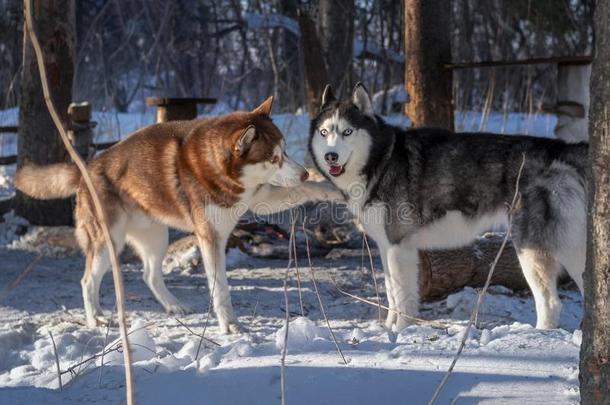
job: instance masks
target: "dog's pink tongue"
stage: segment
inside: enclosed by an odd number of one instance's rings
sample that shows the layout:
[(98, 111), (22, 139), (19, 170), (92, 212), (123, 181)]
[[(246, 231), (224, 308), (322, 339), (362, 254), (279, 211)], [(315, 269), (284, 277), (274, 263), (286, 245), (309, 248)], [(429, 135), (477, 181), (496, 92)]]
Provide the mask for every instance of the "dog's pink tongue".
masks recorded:
[(343, 167), (342, 165), (331, 165), (329, 171), (330, 174), (336, 176), (342, 173)]

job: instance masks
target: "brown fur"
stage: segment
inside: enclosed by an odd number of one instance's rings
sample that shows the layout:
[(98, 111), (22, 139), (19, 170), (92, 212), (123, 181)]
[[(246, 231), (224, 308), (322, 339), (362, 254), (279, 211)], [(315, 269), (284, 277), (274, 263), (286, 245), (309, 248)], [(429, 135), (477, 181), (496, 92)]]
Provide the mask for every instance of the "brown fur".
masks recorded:
[[(274, 148), (283, 139), (282, 134), (263, 111), (239, 112), (213, 118), (155, 124), (137, 131), (123, 141), (104, 152), (89, 163), (88, 169), (112, 225), (118, 210), (128, 211), (136, 209), (167, 225), (193, 231), (192, 201), (208, 201), (224, 207), (229, 207), (238, 201), (244, 187), (239, 180), (244, 164), (264, 161), (270, 157)], [(75, 214), (77, 233), (83, 249), (88, 250), (93, 240), (101, 244), (102, 238), (95, 217), (92, 201), (76, 167), (68, 163), (42, 167), (26, 166), (17, 173), (16, 186), (23, 192), (38, 199), (64, 198), (77, 193), (77, 203)], [(234, 149), (237, 142), (249, 126), (255, 126), (257, 137), (245, 153), (241, 155)]]
[(47, 199), (66, 198), (73, 194), (80, 180), (80, 174), (75, 166), (65, 163), (61, 163), (42, 167), (31, 165), (24, 167), (18, 171), (15, 180), (16, 187), (23, 192), (35, 198), (42, 199)]
[[(195, 232), (203, 253), (210, 291), (215, 291), (214, 304), (221, 328), (226, 332), (234, 332), (239, 329), (232, 308), (224, 265), (224, 250), (227, 239), (237, 220), (229, 209), (239, 202), (245, 203), (250, 209), (257, 210), (251, 204), (262, 201), (270, 201), (276, 210), (287, 209), (283, 203), (296, 205), (308, 200), (329, 198), (328, 187), (311, 185), (297, 193), (294, 189), (264, 184), (267, 174), (281, 173), (295, 181), (307, 179), (307, 172), (291, 160), (284, 173), (278, 168), (286, 157), (276, 153), (282, 148), (283, 136), (269, 118), (272, 102), (271, 97), (251, 112), (237, 112), (213, 118), (155, 124), (137, 131), (88, 163), (88, 170), (106, 214), (115, 247), (120, 251), (126, 242), (131, 243), (142, 258), (144, 265), (144, 279), (158, 300), (171, 312), (182, 312), (186, 310), (166, 288), (161, 275), (161, 262), (167, 248), (167, 226)], [(102, 314), (99, 302), (99, 283), (109, 265), (107, 252), (88, 190), (74, 167), (63, 163), (43, 168), (30, 166), (20, 170), (17, 176), (17, 188), (37, 198), (57, 198), (76, 193), (75, 223), (77, 239), (85, 254), (86, 264), (82, 285), (88, 324), (95, 325)], [(253, 184), (242, 184), (246, 180)]]

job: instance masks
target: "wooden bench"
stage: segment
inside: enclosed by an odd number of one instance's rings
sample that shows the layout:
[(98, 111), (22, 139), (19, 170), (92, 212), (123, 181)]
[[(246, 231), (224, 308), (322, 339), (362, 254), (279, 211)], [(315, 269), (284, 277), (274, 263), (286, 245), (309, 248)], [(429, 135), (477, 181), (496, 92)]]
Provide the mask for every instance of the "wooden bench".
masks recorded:
[(589, 88), (589, 84), (593, 57), (589, 55), (581, 55), (579, 56), (564, 56), (507, 61), (487, 61), (447, 64), (443, 67), (450, 70), (523, 66), (542, 64), (556, 64), (558, 73), (557, 78), (557, 102), (553, 105), (543, 105), (541, 111), (557, 115), (557, 123), (554, 131), (557, 138), (570, 142), (588, 141)]
[(179, 98), (157, 97), (148, 97), (146, 100), (146, 105), (157, 107), (157, 122), (164, 122), (178, 120), (189, 120), (197, 118), (197, 104), (215, 104), (218, 100), (214, 98)]

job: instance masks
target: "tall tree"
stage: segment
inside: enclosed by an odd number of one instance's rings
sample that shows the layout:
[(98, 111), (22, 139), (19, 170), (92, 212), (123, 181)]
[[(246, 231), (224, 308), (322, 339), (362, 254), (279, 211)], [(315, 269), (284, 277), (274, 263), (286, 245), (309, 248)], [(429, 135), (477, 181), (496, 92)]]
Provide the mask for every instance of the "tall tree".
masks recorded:
[[(302, 88), (303, 84), (299, 54), (299, 39), (298, 35), (285, 28), (282, 32), (282, 39), (281, 56), (284, 66), (282, 70), (282, 81), (283, 87), (281, 93), (282, 100), (280, 104), (289, 111), (294, 111), (300, 106), (303, 99), (303, 93)], [(280, 0), (279, 5), (279, 12), (283, 15), (298, 21), (298, 0)]]
[(426, 126), (434, 126), (453, 130), (454, 124), (454, 109), (452, 101), (452, 72), (444, 68), (443, 64), (451, 62), (450, 18), (451, 2), (444, 0), (405, 0), (405, 54), (406, 58), (405, 81), (407, 90), (411, 100), (407, 105), (406, 112), (415, 127)]
[[(35, 54), (25, 29), (24, 32), (23, 51), (23, 65), (20, 100), (17, 168), (27, 164), (44, 165), (67, 161), (68, 156), (45, 105)], [(34, 0), (32, 9), (34, 13), (34, 29), (40, 39), (53, 98), (63, 121), (68, 122), (67, 110), (72, 98), (72, 90), (74, 67), (75, 6), (73, 0)], [(35, 200), (17, 191), (15, 202), (15, 210), (17, 214), (26, 218), (33, 224), (48, 225), (70, 224), (72, 220), (72, 205), (70, 200)]]
[(298, 19), (300, 31), (300, 43), (303, 53), (305, 80), (309, 114), (317, 114), (321, 95), (326, 84), (331, 84), (336, 94), (341, 94), (351, 86), (355, 9), (354, 0), (319, 0), (316, 7), (301, 6), (298, 13)]
[(355, 9), (354, 0), (319, 0), (318, 11), (318, 34), (323, 51), (329, 77), (329, 81), (336, 93), (334, 94), (340, 94), (347, 89), (351, 90), (351, 71), (353, 56), (353, 48)]
[(320, 101), (325, 87), (328, 82), (328, 75), (321, 45), (315, 28), (315, 24), (309, 14), (303, 10), (299, 10), (298, 19), (300, 31), (300, 41), (303, 52), (304, 68), (308, 109), (309, 113), (311, 117), (315, 116), (318, 112), (320, 105)]
[(610, 46), (610, 0), (598, 0), (596, 7), (594, 21), (596, 50), (592, 68), (591, 78), (590, 139), (590, 167), (588, 198), (588, 216), (587, 259), (584, 277), (585, 301), (585, 314), (583, 322), (583, 338), (580, 355), (580, 387), (582, 404), (610, 404), (610, 237)]

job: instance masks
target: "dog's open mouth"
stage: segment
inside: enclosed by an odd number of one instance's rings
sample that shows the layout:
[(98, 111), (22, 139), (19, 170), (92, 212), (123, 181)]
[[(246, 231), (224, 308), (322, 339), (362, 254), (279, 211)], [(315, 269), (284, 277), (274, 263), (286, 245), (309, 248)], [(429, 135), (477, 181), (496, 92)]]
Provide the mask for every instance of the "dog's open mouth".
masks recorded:
[(335, 177), (337, 177), (343, 174), (345, 171), (344, 165), (330, 165), (329, 170), (329, 174), (330, 174)]

